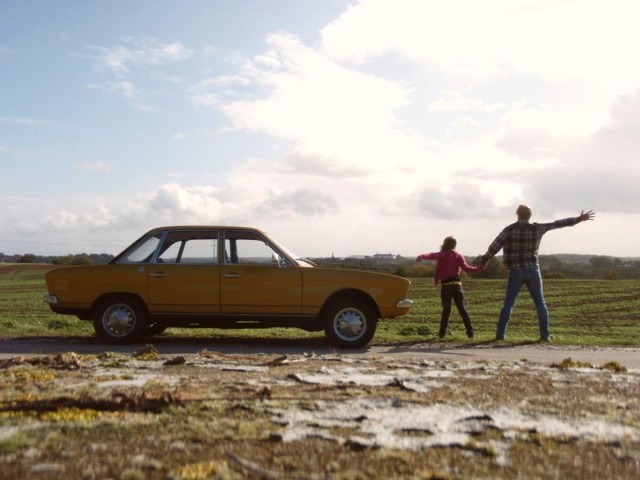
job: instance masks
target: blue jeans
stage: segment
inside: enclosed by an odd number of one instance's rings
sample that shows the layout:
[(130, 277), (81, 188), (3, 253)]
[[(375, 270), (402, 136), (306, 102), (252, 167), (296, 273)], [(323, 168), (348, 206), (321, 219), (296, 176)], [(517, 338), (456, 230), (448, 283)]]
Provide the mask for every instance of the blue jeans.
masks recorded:
[(504, 305), (500, 314), (496, 334), (496, 339), (502, 339), (504, 338), (507, 325), (510, 319), (513, 308), (522, 285), (526, 285), (536, 307), (537, 314), (541, 339), (548, 340), (550, 336), (549, 331), (549, 319), (548, 310), (543, 295), (542, 278), (538, 267), (529, 268), (525, 268), (510, 270), (509, 273)]

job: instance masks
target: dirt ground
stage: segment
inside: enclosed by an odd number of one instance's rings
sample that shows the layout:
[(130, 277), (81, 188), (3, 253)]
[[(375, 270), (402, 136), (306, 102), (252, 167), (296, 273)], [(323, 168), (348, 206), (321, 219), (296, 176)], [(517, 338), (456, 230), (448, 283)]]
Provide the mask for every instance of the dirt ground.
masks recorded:
[(569, 356), (561, 360), (533, 361), (525, 358), (507, 360), (412, 354), (406, 350), (398, 354), (347, 355), (333, 352), (311, 353), (226, 353), (204, 349), (193, 353), (158, 353), (164, 349), (147, 345), (131, 353), (112, 352), (1, 356), (0, 364), (0, 478), (126, 479), (465, 479), (640, 478), (640, 370), (620, 363), (610, 354), (606, 363), (588, 363)]

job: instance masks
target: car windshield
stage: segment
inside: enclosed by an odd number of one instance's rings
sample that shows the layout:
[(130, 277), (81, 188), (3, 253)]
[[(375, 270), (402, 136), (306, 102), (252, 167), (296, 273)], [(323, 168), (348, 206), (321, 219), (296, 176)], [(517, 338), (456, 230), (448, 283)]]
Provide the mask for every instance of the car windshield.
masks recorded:
[(315, 263), (308, 259), (300, 256), (294, 253), (290, 250), (281, 244), (274, 242), (270, 239), (272, 243), (278, 247), (282, 252), (290, 258), (294, 259), (300, 266), (305, 267), (312, 267), (316, 266)]

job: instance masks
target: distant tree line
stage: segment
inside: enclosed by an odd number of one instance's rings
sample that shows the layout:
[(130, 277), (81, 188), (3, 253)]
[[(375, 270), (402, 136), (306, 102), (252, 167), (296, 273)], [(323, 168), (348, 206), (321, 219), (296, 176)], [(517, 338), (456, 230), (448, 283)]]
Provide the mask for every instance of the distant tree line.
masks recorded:
[[(561, 254), (563, 255), (541, 255), (539, 259), (543, 277), (560, 279), (567, 278), (602, 279), (640, 279), (640, 258), (625, 258), (597, 255), (593, 256), (583, 255)], [(416, 264), (415, 259), (397, 255), (384, 258), (373, 256), (338, 258), (314, 258), (313, 261), (320, 266), (337, 268), (381, 271), (407, 277), (432, 277), (435, 271), (435, 261), (426, 261)], [(110, 254), (71, 254), (59, 256), (41, 256), (29, 253), (20, 255), (6, 255), (0, 252), (0, 262), (23, 263), (41, 263), (57, 265), (97, 265), (106, 264), (115, 257)], [(494, 257), (489, 261), (485, 272), (473, 274), (476, 278), (506, 278), (507, 271), (499, 257)], [(477, 264), (477, 258), (467, 257), (468, 262)]]
[[(640, 279), (640, 258), (619, 258), (610, 256), (566, 255), (542, 255), (538, 257), (543, 277), (560, 279), (567, 278), (600, 279)], [(414, 258), (397, 256), (393, 261), (380, 262), (371, 257), (337, 259), (333, 258), (318, 258), (313, 261), (319, 265), (337, 268), (352, 268), (381, 271), (395, 274), (406, 277), (432, 277), (435, 272), (435, 261), (426, 261), (416, 264)], [(507, 270), (502, 263), (502, 257), (494, 257), (488, 263), (485, 272), (472, 274), (478, 278), (506, 278)], [(477, 258), (468, 257), (469, 264), (477, 264)]]
[(41, 256), (30, 253), (18, 255), (6, 255), (0, 252), (0, 262), (19, 263), (40, 263), (58, 265), (95, 265), (106, 264), (115, 257), (110, 254), (89, 254), (85, 253), (77, 254), (71, 254), (59, 256)]

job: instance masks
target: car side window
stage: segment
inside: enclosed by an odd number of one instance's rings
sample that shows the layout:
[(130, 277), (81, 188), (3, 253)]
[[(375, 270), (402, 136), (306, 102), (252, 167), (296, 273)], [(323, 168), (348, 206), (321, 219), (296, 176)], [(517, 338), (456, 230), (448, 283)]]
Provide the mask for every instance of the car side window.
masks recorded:
[(217, 241), (206, 239), (195, 239), (182, 242), (177, 242), (173, 244), (158, 257), (157, 262), (162, 263), (201, 264), (213, 264), (217, 263)]
[(161, 248), (156, 261), (157, 263), (176, 264), (218, 264), (218, 241), (217, 232), (211, 231), (195, 231), (193, 232), (183, 231), (177, 232), (169, 232)]
[(278, 265), (280, 258), (279, 253), (275, 250), (262, 238), (250, 232), (227, 232), (224, 245), (225, 259), (225, 263), (238, 264), (269, 265)]
[(262, 241), (241, 239), (237, 241), (238, 263), (243, 264), (268, 264), (277, 263), (277, 253)]

